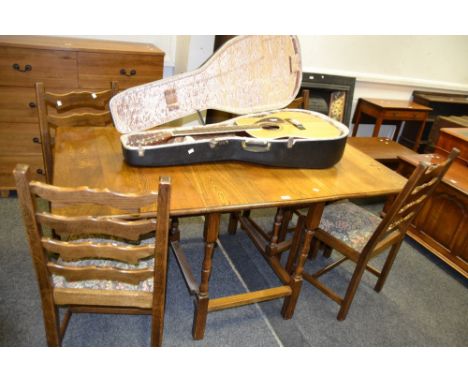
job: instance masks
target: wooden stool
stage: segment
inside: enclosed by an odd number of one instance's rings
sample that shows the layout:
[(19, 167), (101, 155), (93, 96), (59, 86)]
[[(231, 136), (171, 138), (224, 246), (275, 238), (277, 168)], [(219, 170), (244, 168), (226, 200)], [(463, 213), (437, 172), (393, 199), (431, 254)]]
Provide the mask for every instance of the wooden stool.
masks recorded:
[(419, 127), (414, 145), (412, 149), (417, 152), (428, 115), (432, 109), (428, 107), (420, 105), (410, 101), (373, 99), (366, 99), (360, 98), (353, 118), (354, 126), (352, 136), (355, 137), (361, 122), (362, 115), (365, 114), (375, 119), (375, 124), (372, 136), (378, 137), (382, 123), (385, 121), (396, 121), (397, 123), (395, 131), (392, 138), (394, 141), (398, 136), (400, 131), (401, 125), (403, 121), (420, 121)]

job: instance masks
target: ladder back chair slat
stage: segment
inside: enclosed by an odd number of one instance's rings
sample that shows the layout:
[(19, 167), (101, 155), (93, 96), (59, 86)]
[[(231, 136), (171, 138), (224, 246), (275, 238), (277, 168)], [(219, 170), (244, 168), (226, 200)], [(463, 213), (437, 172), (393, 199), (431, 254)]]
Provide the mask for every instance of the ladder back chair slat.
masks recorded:
[(86, 186), (71, 188), (67, 188), (46, 184), (36, 181), (31, 181), (31, 192), (46, 200), (58, 205), (83, 204), (92, 204), (109, 206), (125, 210), (136, 210), (155, 203), (158, 193), (154, 192), (143, 194), (124, 194), (111, 191), (107, 189), (92, 189)]
[(109, 280), (132, 284), (137, 284), (153, 276), (153, 269), (127, 270), (108, 267), (104, 268), (92, 266), (82, 267), (76, 267), (59, 265), (55, 263), (48, 263), (47, 266), (51, 273), (62, 276), (66, 279), (71, 282), (90, 280)]
[(69, 127), (92, 126), (106, 126), (112, 122), (112, 117), (110, 111), (103, 111), (105, 112), (93, 113), (78, 113), (72, 114), (65, 116), (51, 115), (47, 116), (47, 121), (49, 125), (56, 127)]
[(140, 236), (153, 231), (156, 224), (156, 219), (140, 219), (135, 221), (131, 221), (119, 219), (115, 219), (108, 217), (96, 217), (92, 216), (80, 217), (69, 217), (52, 214), (45, 212), (36, 213), (36, 218), (40, 224), (48, 226), (59, 234), (90, 234), (90, 233), (111, 235), (130, 240), (138, 240)]
[(117, 82), (111, 82), (112, 89), (101, 91), (74, 91), (67, 93), (61, 94), (49, 92), (44, 94), (45, 103), (55, 108), (59, 112), (64, 112), (74, 108), (81, 108), (86, 107), (103, 110), (107, 107), (109, 101), (117, 92)]
[(136, 246), (132, 245), (125, 246), (112, 243), (97, 243), (92, 241), (82, 242), (72, 242), (56, 240), (48, 238), (44, 238), (41, 240), (43, 248), (50, 252), (59, 254), (61, 258), (67, 261), (75, 261), (80, 259), (93, 258), (112, 259), (131, 264), (138, 264), (139, 260), (147, 258), (154, 254), (155, 246), (151, 245)]

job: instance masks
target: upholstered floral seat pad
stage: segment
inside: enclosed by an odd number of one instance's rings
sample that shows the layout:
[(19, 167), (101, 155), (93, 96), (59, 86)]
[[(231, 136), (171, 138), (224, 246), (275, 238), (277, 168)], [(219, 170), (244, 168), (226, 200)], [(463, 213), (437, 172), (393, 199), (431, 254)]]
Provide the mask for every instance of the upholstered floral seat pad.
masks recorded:
[(348, 201), (338, 202), (326, 206), (323, 213), (319, 228), (343, 242), (348, 246), (359, 252), (363, 249), (381, 221), (379, 217), (353, 203)]
[[(54, 286), (57, 288), (80, 288), (102, 290), (114, 290), (141, 291), (152, 292), (153, 288), (153, 277), (149, 278), (135, 285), (122, 282), (107, 280), (98, 280), (68, 281), (63, 277), (56, 274), (52, 275)], [(154, 268), (154, 256), (149, 258), (140, 260), (136, 265), (126, 263), (114, 260), (100, 259), (87, 259), (76, 261), (65, 261), (60, 258), (57, 260), (57, 264), (62, 265), (77, 267), (93, 266), (98, 267), (111, 267), (128, 270), (135, 269)], [(98, 239), (92, 238), (93, 243), (113, 243), (119, 245), (128, 245), (128, 243), (107, 239)], [(155, 243), (153, 238), (140, 241), (139, 245), (146, 245)], [(77, 243), (91, 240), (85, 238), (71, 241)]]

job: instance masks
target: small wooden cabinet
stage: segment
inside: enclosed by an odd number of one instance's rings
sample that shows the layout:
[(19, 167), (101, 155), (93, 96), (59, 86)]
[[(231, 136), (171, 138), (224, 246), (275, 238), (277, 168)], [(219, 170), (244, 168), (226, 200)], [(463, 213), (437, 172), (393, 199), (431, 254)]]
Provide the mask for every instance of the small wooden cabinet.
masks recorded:
[(438, 163), (444, 160), (453, 147), (459, 148), (461, 153), (452, 165), (435, 191), (425, 203), (423, 208), (406, 233), (468, 279), (468, 164), (466, 156), (468, 148), (468, 129), (459, 129), (442, 129), (436, 148), (436, 154), (423, 154), (408, 156), (402, 156), (399, 171), (403, 175), (408, 176), (412, 172), (419, 161), (423, 160)]
[(0, 36), (0, 192), (5, 193), (15, 188), (12, 171), (16, 164), (21, 162), (31, 165), (37, 180), (45, 180), (44, 169), (39, 137), (39, 131), (34, 86), (36, 82), (43, 82), (48, 91), (65, 92), (80, 89), (104, 90), (109, 88), (111, 81), (118, 81), (120, 90), (137, 85), (161, 79), (163, 74), (164, 52), (149, 44), (44, 36)]

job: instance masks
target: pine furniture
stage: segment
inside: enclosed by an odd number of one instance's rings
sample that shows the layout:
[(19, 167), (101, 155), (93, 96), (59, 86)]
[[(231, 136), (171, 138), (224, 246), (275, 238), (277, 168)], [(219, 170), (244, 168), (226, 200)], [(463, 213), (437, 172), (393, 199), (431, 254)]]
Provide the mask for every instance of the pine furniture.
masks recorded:
[(0, 190), (5, 197), (16, 186), (11, 172), (17, 163), (25, 163), (30, 165), (33, 179), (45, 181), (46, 172), (42, 154), (39, 129), (38, 108), (34, 87), (36, 82), (42, 82), (48, 92), (65, 93), (75, 90), (88, 90), (99, 91), (108, 89), (111, 81), (118, 81), (120, 89), (123, 89), (162, 78), (164, 53), (153, 45), (146, 44), (48, 36), (0, 36)]

